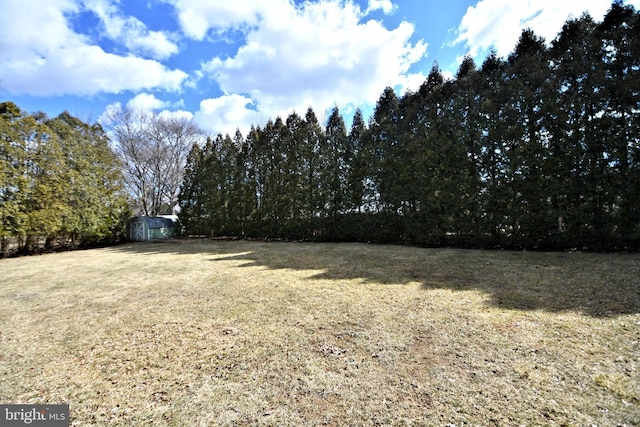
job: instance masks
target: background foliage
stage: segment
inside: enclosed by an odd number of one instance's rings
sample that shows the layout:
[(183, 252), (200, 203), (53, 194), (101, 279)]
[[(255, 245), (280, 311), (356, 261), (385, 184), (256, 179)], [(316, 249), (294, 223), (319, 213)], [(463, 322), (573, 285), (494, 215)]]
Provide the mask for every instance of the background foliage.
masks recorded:
[(249, 133), (203, 139), (203, 133), (189, 119), (123, 109), (111, 111), (106, 121), (108, 135), (101, 125), (85, 123), (65, 112), (53, 119), (41, 113), (27, 114), (11, 102), (0, 103), (0, 253), (5, 256), (13, 250), (33, 251), (42, 239), (48, 248), (57, 241), (74, 245), (122, 239), (131, 210), (144, 215), (168, 214), (178, 202), (184, 232), (193, 235), (315, 240), (395, 242), (434, 246), (615, 250), (640, 250), (640, 13), (616, 1), (600, 23), (586, 15), (568, 21), (550, 45), (529, 30), (524, 30), (516, 47), (506, 59), (491, 53), (479, 67), (466, 56), (454, 78), (446, 80), (436, 63), (418, 91), (398, 96), (391, 87), (383, 91), (367, 124), (358, 109), (349, 128), (336, 107), (322, 125), (310, 107), (303, 116), (296, 113), (253, 127)]
[(0, 109), (0, 255), (6, 256), (13, 252), (31, 252), (38, 249), (42, 239), (47, 250), (57, 245), (74, 246), (116, 241), (123, 237), (125, 220), (129, 217), (128, 199), (123, 189), (120, 163), (109, 145), (109, 141), (100, 125), (87, 124), (65, 112), (52, 119), (41, 113), (27, 114), (11, 102), (2, 102)]
[(602, 22), (595, 22), (587, 15), (567, 21), (557, 38), (549, 45), (530, 30), (525, 30), (512, 54), (503, 60), (492, 53), (479, 68), (467, 56), (454, 79), (445, 80), (436, 64), (418, 91), (398, 97), (390, 87), (382, 92), (368, 126), (358, 110), (349, 131), (336, 107), (323, 128), (311, 107), (303, 118), (295, 112), (250, 130), (249, 134), (211, 138), (202, 146), (194, 144), (188, 157), (180, 196), (181, 220), (188, 234), (268, 238), (400, 242), (424, 245), (560, 249), (573, 247), (600, 250), (638, 249), (640, 244), (640, 16), (633, 7), (614, 3)]

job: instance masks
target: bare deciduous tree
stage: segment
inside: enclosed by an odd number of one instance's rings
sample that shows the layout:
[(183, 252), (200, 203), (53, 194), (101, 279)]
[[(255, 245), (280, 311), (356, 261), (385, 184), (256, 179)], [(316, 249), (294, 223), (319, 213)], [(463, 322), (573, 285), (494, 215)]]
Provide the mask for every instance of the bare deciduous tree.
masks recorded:
[(135, 209), (139, 214), (153, 216), (172, 212), (177, 204), (178, 195), (183, 176), (186, 158), (194, 143), (200, 142), (204, 137), (203, 131), (188, 117), (155, 113), (123, 107), (117, 107), (108, 111), (103, 123), (110, 131), (110, 135), (122, 164), (127, 189), (135, 201)]

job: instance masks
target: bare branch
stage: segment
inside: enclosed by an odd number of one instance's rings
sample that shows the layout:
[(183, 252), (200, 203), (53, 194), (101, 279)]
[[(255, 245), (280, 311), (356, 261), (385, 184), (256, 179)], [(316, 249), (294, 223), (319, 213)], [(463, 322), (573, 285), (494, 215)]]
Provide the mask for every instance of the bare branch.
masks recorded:
[(157, 215), (171, 212), (177, 204), (179, 190), (182, 180), (186, 158), (193, 144), (202, 142), (204, 134), (193, 121), (187, 118), (151, 113), (126, 107), (119, 107), (111, 110), (107, 113), (104, 125), (109, 129), (117, 153), (122, 163), (127, 189), (136, 202), (135, 210), (142, 215)]

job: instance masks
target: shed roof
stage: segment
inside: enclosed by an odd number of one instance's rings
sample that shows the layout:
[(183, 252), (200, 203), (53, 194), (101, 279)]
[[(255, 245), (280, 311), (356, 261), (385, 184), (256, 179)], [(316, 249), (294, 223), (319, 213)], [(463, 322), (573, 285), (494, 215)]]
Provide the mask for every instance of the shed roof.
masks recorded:
[(165, 228), (176, 227), (178, 224), (178, 220), (177, 216), (173, 215), (162, 215), (160, 216), (142, 216), (134, 218), (133, 221), (144, 221), (150, 229), (161, 228)]

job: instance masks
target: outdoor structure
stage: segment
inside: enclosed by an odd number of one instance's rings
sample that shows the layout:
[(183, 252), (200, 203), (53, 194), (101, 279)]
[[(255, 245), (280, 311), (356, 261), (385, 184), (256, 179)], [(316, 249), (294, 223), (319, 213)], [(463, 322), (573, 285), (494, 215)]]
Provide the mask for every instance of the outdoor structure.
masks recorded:
[(162, 215), (160, 216), (139, 216), (131, 219), (129, 225), (129, 238), (133, 241), (151, 241), (171, 238), (179, 234), (178, 216), (174, 215)]

